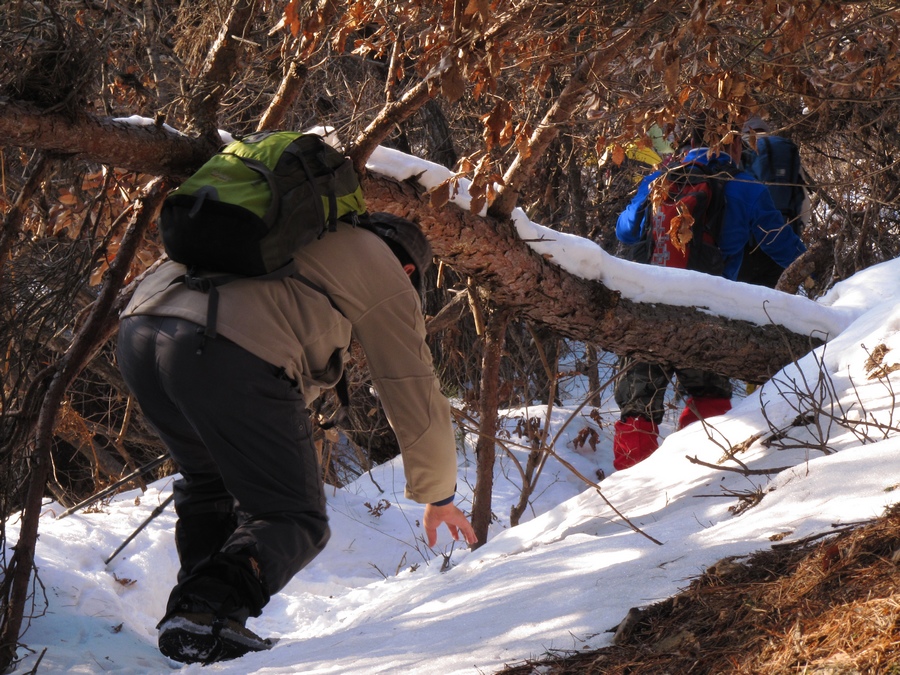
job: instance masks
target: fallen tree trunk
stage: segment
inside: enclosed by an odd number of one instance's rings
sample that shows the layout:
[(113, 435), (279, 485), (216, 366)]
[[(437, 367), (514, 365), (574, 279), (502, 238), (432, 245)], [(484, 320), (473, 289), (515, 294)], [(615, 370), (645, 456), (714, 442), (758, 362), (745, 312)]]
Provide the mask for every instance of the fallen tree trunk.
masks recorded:
[(186, 177), (210, 157), (217, 148), (176, 132), (166, 127), (162, 115), (151, 124), (143, 120), (124, 120), (85, 114), (72, 118), (56, 113), (45, 113), (31, 105), (0, 100), (0, 135), (4, 140), (4, 145), (40, 149), (53, 155), (74, 158), (147, 174), (180, 178)]
[[(584, 341), (611, 352), (681, 367), (710, 367), (725, 375), (756, 383), (764, 381), (780, 368), (822, 342), (777, 326), (764, 326), (712, 316), (695, 308), (632, 302), (597, 282), (579, 278), (544, 259), (519, 238), (511, 222), (478, 216), (451, 204), (435, 208), (424, 189), (413, 181), (400, 182), (369, 172), (363, 180), (368, 207), (373, 211), (383, 210), (417, 220), (426, 232), (437, 256), (491, 294), (494, 303), (530, 320), (545, 325), (565, 337)], [(71, 121), (52, 114), (42, 115), (29, 108), (0, 102), (0, 130), (11, 144), (33, 147), (155, 175), (186, 176), (210, 155), (210, 147), (160, 126), (144, 126), (87, 116)]]
[(489, 293), (495, 305), (508, 307), (528, 320), (546, 325), (563, 336), (588, 342), (610, 352), (683, 367), (713, 368), (722, 374), (755, 383), (763, 382), (785, 365), (822, 342), (777, 326), (765, 326), (713, 316), (696, 308), (632, 302), (598, 282), (578, 278), (540, 256), (519, 238), (511, 221), (502, 222), (472, 214), (452, 204), (435, 209), (423, 189), (411, 181), (400, 182), (370, 173), (365, 180), (366, 201), (371, 211), (388, 211), (418, 221), (429, 237), (436, 255), (463, 275), (470, 276)]

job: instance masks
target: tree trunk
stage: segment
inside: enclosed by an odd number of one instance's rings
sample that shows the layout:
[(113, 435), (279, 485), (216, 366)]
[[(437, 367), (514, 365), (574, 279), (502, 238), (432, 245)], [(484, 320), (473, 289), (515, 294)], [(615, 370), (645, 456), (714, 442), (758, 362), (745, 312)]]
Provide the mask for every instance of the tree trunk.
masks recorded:
[(493, 484), (493, 472), (495, 461), (495, 440), (498, 424), (499, 394), (499, 372), (509, 315), (507, 309), (492, 310), (487, 323), (483, 353), (479, 405), (480, 422), (476, 450), (477, 465), (475, 494), (473, 499), (472, 522), (478, 543), (472, 548), (476, 548), (486, 542), (492, 517), (491, 503)]
[(586, 347), (586, 359), (585, 366), (589, 389), (588, 404), (598, 409), (601, 405), (600, 388), (600, 379), (598, 371), (599, 365), (598, 351), (593, 345), (589, 344)]
[(459, 158), (454, 145), (452, 131), (446, 117), (437, 101), (430, 99), (422, 107), (419, 111), (419, 115), (425, 128), (428, 147), (426, 158), (451, 170), (455, 167)]
[(573, 231), (580, 236), (587, 237), (589, 232), (586, 204), (587, 200), (583, 183), (582, 170), (572, 137), (566, 134), (562, 139), (562, 145), (565, 154), (567, 183), (570, 205), (570, 218)]
[(451, 203), (436, 209), (430, 204), (428, 194), (411, 180), (400, 182), (372, 174), (363, 182), (368, 206), (373, 211), (388, 211), (419, 222), (428, 236), (436, 255), (464, 276), (470, 276), (489, 293), (495, 305), (504, 306), (532, 322), (545, 325), (562, 336), (591, 343), (604, 350), (677, 367), (713, 367), (722, 374), (758, 384), (767, 380), (773, 373), (822, 342), (777, 326), (759, 326), (748, 322), (713, 316), (696, 308), (633, 302), (597, 282), (575, 277), (542, 257), (519, 238), (511, 221), (500, 222), (464, 211)]
[[(713, 316), (696, 308), (633, 302), (597, 282), (575, 277), (540, 256), (519, 238), (510, 220), (499, 221), (464, 211), (451, 203), (436, 209), (423, 187), (411, 179), (401, 182), (372, 174), (362, 179), (370, 211), (387, 211), (419, 222), (431, 241), (435, 254), (462, 276), (470, 277), (489, 292), (494, 302), (535, 323), (544, 324), (562, 336), (591, 343), (610, 352), (679, 367), (714, 367), (719, 373), (753, 383), (763, 382), (785, 365), (822, 342), (777, 326), (764, 326)], [(5, 134), (9, 143), (55, 150), (145, 173), (181, 176), (189, 173), (209, 158), (209, 147), (153, 125), (141, 127), (86, 115), (73, 121), (57, 115), (39, 115), (31, 108), (0, 102), (0, 134)], [(405, 102), (398, 103), (404, 115), (416, 109), (412, 100), (427, 93), (415, 88)], [(383, 118), (372, 127), (386, 131)], [(357, 150), (369, 147), (368, 138)]]

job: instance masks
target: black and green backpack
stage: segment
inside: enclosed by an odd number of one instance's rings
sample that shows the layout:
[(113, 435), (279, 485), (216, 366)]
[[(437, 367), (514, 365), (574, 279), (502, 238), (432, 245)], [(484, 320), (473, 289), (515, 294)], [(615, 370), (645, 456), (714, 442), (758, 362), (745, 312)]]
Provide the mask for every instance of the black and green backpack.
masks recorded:
[(366, 212), (362, 189), (351, 161), (327, 143), (320, 135), (286, 131), (257, 133), (232, 142), (217, 153), (164, 200), (158, 223), (166, 252), (171, 259), (188, 267), (187, 273), (176, 280), (191, 289), (209, 294), (206, 336), (215, 338), (218, 303), (218, 287), (235, 280), (248, 277), (269, 280), (293, 276), (321, 291), (295, 269), (292, 256), (296, 250), (335, 229), (338, 218), (354, 223)]
[(270, 275), (290, 264), (293, 251), (335, 228), (338, 219), (354, 220), (367, 209), (357, 175), (350, 161), (318, 135), (284, 131), (256, 133), (228, 144), (165, 199), (159, 219), (159, 226), (165, 249), (171, 259), (199, 270), (247, 276)]

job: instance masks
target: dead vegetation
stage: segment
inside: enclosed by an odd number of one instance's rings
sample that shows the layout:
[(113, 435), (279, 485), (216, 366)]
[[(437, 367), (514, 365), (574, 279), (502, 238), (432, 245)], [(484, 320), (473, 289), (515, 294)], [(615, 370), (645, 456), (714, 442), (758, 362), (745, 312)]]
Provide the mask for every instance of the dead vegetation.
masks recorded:
[(894, 506), (882, 518), (818, 538), (791, 543), (778, 543), (743, 560), (726, 559), (712, 566), (678, 595), (646, 608), (633, 610), (621, 625), (608, 630), (616, 633), (613, 646), (594, 651), (558, 653), (508, 666), (496, 675), (711, 675), (715, 674), (768, 675), (803, 673), (822, 675), (895, 675), (900, 673), (900, 506)]
[[(710, 317), (691, 322), (684, 313), (626, 317), (593, 322), (599, 294), (578, 306), (562, 302), (583, 296), (583, 286), (534, 261), (522, 242), (499, 238), (494, 223), (441, 208), (457, 178), (469, 179), (475, 214), (488, 202), (501, 222), (517, 204), (536, 222), (589, 238), (613, 251), (615, 217), (630, 197), (636, 179), (651, 168), (627, 157), (626, 146), (647, 146), (652, 125), (668, 131), (679, 117), (709, 112), (708, 142), (720, 145), (734, 123), (757, 111), (766, 111), (772, 126), (802, 145), (815, 218), (803, 238), (826, 245), (824, 269), (807, 292), (812, 299), (852, 273), (900, 255), (900, 193), (896, 149), (900, 142), (900, 39), (897, 2), (810, 0), (759, 3), (746, 0), (560, 3), (526, 0), (389, 3), (373, 0), (339, 3), (148, 0), (139, 3), (14, 0), (0, 16), (0, 119), (4, 140), (0, 153), (0, 341), (4, 346), (0, 408), (0, 666), (16, 642), (25, 599), (32, 596), (31, 565), (39, 508), (26, 509), (26, 538), (7, 548), (4, 516), (22, 508), (31, 481), (35, 505), (43, 495), (67, 505), (98, 491), (163, 452), (121, 383), (111, 356), (111, 332), (82, 330), (112, 317), (98, 300), (114, 266), (124, 273), (123, 286), (162, 255), (156, 230), (147, 222), (132, 249), (122, 245), (145, 189), (154, 176), (179, 176), (201, 152), (150, 134), (164, 122), (198, 140), (219, 127), (238, 135), (269, 125), (300, 129), (324, 123), (358, 148), (380, 143), (448, 167), (455, 175), (428, 203), (372, 182), (367, 197), (374, 210), (417, 213), (440, 248), (441, 272), (429, 296), (427, 314), (445, 317), (431, 332), (432, 351), (447, 391), (490, 420), (489, 407), (480, 401), (485, 338), (476, 319), (487, 307), (520, 303), (507, 329), (496, 390), (501, 401), (552, 400), (544, 362), (534, 356), (579, 322), (590, 324), (584, 370), (599, 393), (598, 351), (605, 343), (629, 350), (679, 345), (670, 358), (683, 358)], [(352, 428), (341, 439), (321, 441), (329, 482), (360, 473), (396, 449), (359, 373)], [(767, 375), (782, 340), (716, 341), (762, 354)], [(241, 57), (219, 33), (234, 11), (248, 18), (224, 34), (240, 35)], [(813, 422), (818, 450), (828, 451), (827, 416)], [(803, 423), (769, 440), (783, 448), (806, 429)], [(874, 352), (873, 377), (895, 367)], [(154, 127), (123, 126), (111, 120), (152, 119)], [(746, 369), (748, 353), (725, 363), (721, 367)], [(72, 385), (49, 389), (60, 372)], [(664, 345), (647, 345), (652, 335), (667, 335)], [(810, 389), (813, 404), (824, 389)]]

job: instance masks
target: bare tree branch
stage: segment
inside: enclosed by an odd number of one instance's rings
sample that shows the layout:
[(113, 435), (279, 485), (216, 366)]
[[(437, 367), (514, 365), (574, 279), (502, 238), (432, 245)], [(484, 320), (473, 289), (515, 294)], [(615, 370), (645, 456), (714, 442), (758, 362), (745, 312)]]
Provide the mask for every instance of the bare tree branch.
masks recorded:
[(287, 111), (293, 104), (300, 92), (306, 79), (307, 73), (306, 67), (295, 62), (290, 62), (288, 71), (282, 81), (269, 107), (263, 115), (257, 127), (258, 132), (276, 129), (280, 127)]
[(352, 159), (357, 172), (361, 175), (365, 175), (365, 163), (375, 149), (387, 137), (394, 126), (401, 123), (410, 117), (435, 95), (432, 82), (424, 80), (412, 87), (397, 101), (386, 104), (375, 118), (347, 149), (347, 153)]
[(157, 124), (138, 125), (132, 122), (85, 114), (73, 119), (60, 114), (44, 114), (39, 110), (28, 105), (0, 100), (0, 134), (7, 145), (35, 148), (92, 162), (112, 165), (122, 169), (163, 176), (187, 176), (210, 156), (214, 150), (195, 139), (191, 139), (164, 126), (161, 119)]
[(134, 220), (124, 238), (118, 254), (109, 269), (108, 276), (98, 299), (67, 353), (60, 360), (42, 402), (35, 433), (34, 448), (31, 460), (32, 473), (29, 479), (18, 540), (13, 560), (6, 571), (10, 579), (9, 598), (0, 631), (0, 670), (5, 670), (14, 658), (20, 632), (33, 566), (42, 498), (51, 466), (50, 456), (54, 427), (59, 413), (60, 403), (68, 387), (90, 358), (97, 347), (108, 339), (117, 324), (117, 317), (111, 312), (144, 232), (152, 221), (166, 193), (163, 180), (157, 180), (148, 187)]
[(628, 26), (616, 32), (611, 40), (603, 48), (588, 55), (577, 67), (560, 95), (548, 111), (530, 138), (525, 152), (520, 152), (505, 173), (498, 196), (489, 207), (488, 215), (499, 220), (507, 220), (516, 206), (524, 184), (533, 174), (536, 167), (559, 132), (560, 125), (570, 120), (574, 111), (581, 102), (588, 87), (597, 80), (606, 64), (619, 56), (623, 45), (635, 41), (653, 25), (653, 17), (666, 13), (671, 2), (666, 0), (661, 2), (652, 2), (640, 17)]
[(2, 229), (0, 229), (0, 271), (1, 273), (14, 239), (18, 235), (25, 212), (30, 201), (44, 179), (50, 165), (46, 153), (41, 152), (32, 162), (28, 168), (29, 173), (24, 184), (11, 208), (6, 213), (2, 221)]
[(258, 0), (235, 0), (214, 44), (210, 49), (197, 81), (193, 83), (189, 104), (189, 131), (197, 134), (214, 149), (221, 145), (218, 130), (218, 116), (222, 98), (231, 83), (231, 79), (238, 64), (238, 58), (245, 46), (242, 41), (245, 37), (256, 11)]

